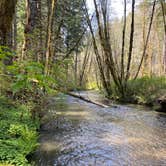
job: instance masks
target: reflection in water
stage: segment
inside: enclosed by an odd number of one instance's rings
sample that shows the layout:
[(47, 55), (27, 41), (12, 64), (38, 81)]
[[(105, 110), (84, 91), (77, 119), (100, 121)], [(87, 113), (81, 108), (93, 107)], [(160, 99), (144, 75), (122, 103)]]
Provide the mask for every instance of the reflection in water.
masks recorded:
[[(40, 141), (41, 145), (36, 154), (36, 165), (41, 166), (119, 166), (123, 165), (140, 166), (144, 165), (147, 166), (166, 166), (166, 115), (146, 110), (142, 107), (138, 108), (134, 108), (133, 106), (119, 106), (116, 108), (101, 108), (92, 104), (87, 103), (67, 95), (63, 101), (57, 98), (55, 104), (54, 110), (56, 113), (56, 117), (54, 118), (43, 127), (45, 129), (41, 132)], [(99, 94), (89, 93), (88, 96), (94, 99), (100, 100)], [(82, 92), (85, 97), (87, 95)]]

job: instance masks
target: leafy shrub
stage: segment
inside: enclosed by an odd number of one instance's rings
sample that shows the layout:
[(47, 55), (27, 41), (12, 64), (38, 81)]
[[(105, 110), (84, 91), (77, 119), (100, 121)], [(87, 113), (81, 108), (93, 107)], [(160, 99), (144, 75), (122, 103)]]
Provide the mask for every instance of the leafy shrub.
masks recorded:
[(39, 95), (44, 95), (42, 91), (48, 92), (52, 92), (54, 88), (55, 90), (56, 88), (56, 83), (55, 79), (51, 79), (53, 78), (44, 74), (44, 65), (40, 63), (31, 61), (24, 61), (20, 62), (20, 61), (6, 64), (5, 62), (13, 58), (15, 54), (15, 53), (11, 51), (8, 47), (0, 46), (0, 82), (1, 80), (0, 88), (1, 94), (5, 94), (5, 90), (8, 94), (9, 91), (12, 95), (19, 96), (19, 99), (22, 99), (22, 101), (26, 99), (28, 101), (31, 97), (31, 100), (34, 96), (36, 99), (36, 95), (41, 96)]
[(57, 62), (53, 64), (52, 69), (53, 67), (53, 77), (56, 83), (58, 89), (62, 89), (60, 90), (64, 91), (69, 89), (73, 89), (74, 86), (75, 88), (74, 79), (72, 76), (68, 79), (67, 74), (66, 74), (69, 69), (68, 69), (69, 67), (67, 66), (72, 65), (72, 61), (69, 59), (65, 59), (64, 61), (58, 60), (57, 61)]
[(7, 65), (4, 63), (10, 60), (14, 55), (14, 54), (9, 48), (4, 46), (0, 46), (0, 92), (1, 94), (5, 92), (6, 89), (7, 91), (10, 86), (11, 78), (12, 77), (7, 74), (9, 74), (7, 70)]
[(36, 122), (32, 121), (29, 110), (25, 105), (21, 106), (14, 106), (13, 104), (3, 97), (0, 97), (0, 165), (2, 164), (1, 163), (17, 165), (24, 166), (29, 165), (28, 161), (26, 158), (27, 155), (33, 152), (38, 145), (37, 142), (37, 138), (38, 138), (37, 134), (36, 129), (39, 128), (39, 122), (37, 119)]
[(165, 94), (166, 94), (166, 77), (145, 77), (134, 80), (129, 81), (128, 86), (128, 91), (132, 92), (132, 96), (134, 100), (135, 100), (139, 103), (148, 104), (153, 104), (157, 99)]
[(165, 94), (166, 94), (166, 77), (144, 77), (134, 80), (129, 80), (127, 86), (125, 99), (121, 97), (121, 95), (114, 85), (112, 89), (113, 95), (111, 96), (115, 99), (118, 99), (124, 101), (137, 103), (144, 104), (153, 105), (154, 102), (156, 102), (156, 100)]
[(42, 95), (42, 90), (44, 87), (45, 91), (52, 91), (50, 90), (54, 87), (56, 87), (55, 81), (50, 77), (43, 74), (44, 68), (44, 67), (41, 63), (35, 62), (22, 62), (21, 66), (20, 63), (15, 63), (12, 65), (8, 67), (9, 72), (16, 76), (11, 86), (13, 93), (17, 93), (21, 92), (26, 91), (26, 93), (30, 93), (35, 95), (37, 95), (33, 93), (41, 93)]

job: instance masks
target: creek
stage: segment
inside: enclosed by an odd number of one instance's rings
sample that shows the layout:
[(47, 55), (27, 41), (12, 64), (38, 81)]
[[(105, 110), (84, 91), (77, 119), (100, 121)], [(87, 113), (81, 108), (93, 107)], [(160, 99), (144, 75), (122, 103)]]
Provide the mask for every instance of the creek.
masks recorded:
[[(50, 105), (48, 109), (48, 115), (46, 115), (47, 122), (42, 126), (39, 139), (40, 145), (35, 155), (35, 161), (37, 166), (166, 166), (166, 114), (153, 111), (149, 108), (137, 105), (118, 105), (105, 108), (92, 104), (71, 96), (63, 94), (51, 99)], [(108, 104), (99, 93), (91, 91), (79, 92), (80, 95), (105, 104)]]

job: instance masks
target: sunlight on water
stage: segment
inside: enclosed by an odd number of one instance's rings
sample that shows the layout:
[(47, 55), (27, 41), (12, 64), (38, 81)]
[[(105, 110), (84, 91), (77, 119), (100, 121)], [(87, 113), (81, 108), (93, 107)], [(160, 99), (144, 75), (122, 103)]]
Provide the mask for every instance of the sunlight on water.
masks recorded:
[[(36, 164), (40, 166), (110, 166), (129, 165), (140, 166), (144, 165), (159, 166), (166, 166), (166, 115), (151, 111), (144, 107), (134, 106), (124, 106), (120, 105), (115, 108), (112, 107), (108, 108), (103, 108), (77, 99), (67, 95), (61, 102), (59, 101), (54, 103), (56, 115), (52, 120), (45, 124), (44, 128), (41, 132), (40, 141), (41, 145), (36, 154)], [(102, 98), (98, 94), (89, 92), (88, 96), (98, 101)], [(82, 95), (86, 96), (86, 93), (82, 92)]]

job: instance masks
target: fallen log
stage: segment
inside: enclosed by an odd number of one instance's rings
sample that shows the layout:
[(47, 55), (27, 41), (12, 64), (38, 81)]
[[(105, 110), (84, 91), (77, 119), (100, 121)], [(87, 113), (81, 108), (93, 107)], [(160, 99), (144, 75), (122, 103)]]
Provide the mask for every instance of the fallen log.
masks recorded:
[(102, 103), (96, 102), (98, 101), (93, 101), (82, 96), (78, 94), (71, 92), (67, 92), (67, 94), (76, 98), (80, 99), (89, 103), (91, 103), (104, 108), (108, 108), (109, 106)]

